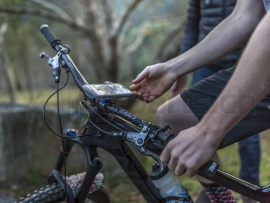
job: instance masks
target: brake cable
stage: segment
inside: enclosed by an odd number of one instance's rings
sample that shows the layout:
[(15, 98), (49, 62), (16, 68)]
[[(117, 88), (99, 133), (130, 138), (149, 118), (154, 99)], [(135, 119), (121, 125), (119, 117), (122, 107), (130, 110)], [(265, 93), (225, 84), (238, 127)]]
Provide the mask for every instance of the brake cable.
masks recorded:
[(80, 107), (83, 113), (89, 122), (97, 129), (105, 134), (110, 135), (111, 135), (111, 133), (104, 130), (100, 128), (95, 124), (94, 124), (93, 120), (92, 122), (91, 120), (85, 111), (82, 105), (82, 102), (80, 102)]
[(121, 129), (108, 121), (108, 120), (101, 116), (98, 112), (94, 110), (94, 108), (89, 105), (84, 101), (86, 100), (84, 100), (82, 101), (84, 106), (86, 106), (86, 107), (91, 109), (91, 111), (93, 111), (97, 116), (108, 124), (115, 128), (121, 132), (123, 132), (123, 129)]

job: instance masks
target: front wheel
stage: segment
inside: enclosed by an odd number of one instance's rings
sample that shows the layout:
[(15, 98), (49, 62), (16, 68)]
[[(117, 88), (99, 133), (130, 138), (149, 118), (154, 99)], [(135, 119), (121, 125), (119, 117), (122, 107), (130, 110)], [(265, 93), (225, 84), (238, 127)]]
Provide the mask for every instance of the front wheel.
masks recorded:
[[(17, 202), (20, 203), (39, 203), (43, 202), (50, 203), (56, 203), (65, 201), (65, 194), (63, 188), (58, 183), (54, 183), (51, 185), (47, 185), (46, 187), (42, 188), (39, 190), (34, 191), (33, 194), (28, 194), (26, 198), (22, 198)], [(84, 202), (89, 203), (110, 203), (109, 195), (108, 194), (106, 190), (102, 185), (98, 190), (92, 193), (89, 193), (87, 200)]]

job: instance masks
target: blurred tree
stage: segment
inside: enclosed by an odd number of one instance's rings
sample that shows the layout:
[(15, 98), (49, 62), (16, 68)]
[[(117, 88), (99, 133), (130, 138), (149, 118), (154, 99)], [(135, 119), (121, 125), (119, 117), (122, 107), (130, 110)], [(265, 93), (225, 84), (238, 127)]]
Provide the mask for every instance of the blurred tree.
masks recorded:
[[(121, 62), (140, 47), (143, 42), (145, 37), (155, 34), (166, 27), (166, 22), (162, 24), (162, 19), (158, 18), (151, 22), (145, 22), (138, 30), (132, 39), (133, 40), (128, 40), (127, 29), (123, 28), (130, 26), (128, 22), (132, 12), (133, 12), (143, 0), (137, 0), (121, 1), (121, 4), (114, 4), (114, 1), (104, 0), (80, 0), (78, 5), (72, 2), (74, 1), (56, 1), (34, 0), (29, 0), (25, 1), (19, 0), (12, 3), (10, 1), (3, 5), (0, 5), (0, 12), (12, 14), (25, 14), (35, 16), (43, 17), (52, 21), (66, 25), (80, 33), (89, 43), (87, 46), (87, 54), (93, 66), (96, 82), (104, 82), (104, 80), (115, 82), (119, 79), (120, 66)], [(175, 36), (181, 32), (182, 26), (180, 25), (171, 32), (174, 34), (169, 34), (165, 41), (160, 48), (160, 50), (155, 57), (155, 61), (158, 61), (167, 46), (173, 38), (172, 35)], [(120, 15), (115, 15), (112, 9), (118, 6), (122, 11)], [(122, 4), (128, 2), (128, 4), (123, 6)]]
[(10, 102), (16, 102), (16, 97), (17, 89), (15, 84), (14, 77), (13, 69), (7, 66), (10, 66), (10, 63), (6, 63), (10, 61), (7, 55), (4, 54), (3, 39), (7, 29), (9, 23), (5, 22), (1, 25), (0, 30), (0, 67), (1, 75), (4, 76), (6, 84), (7, 90), (8, 95), (9, 93)]

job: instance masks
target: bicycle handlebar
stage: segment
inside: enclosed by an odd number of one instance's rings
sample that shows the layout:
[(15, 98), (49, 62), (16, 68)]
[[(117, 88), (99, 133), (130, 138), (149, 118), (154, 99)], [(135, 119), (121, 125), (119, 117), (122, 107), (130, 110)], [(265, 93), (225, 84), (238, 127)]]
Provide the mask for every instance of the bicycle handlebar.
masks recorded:
[(48, 25), (45, 24), (41, 26), (40, 29), (40, 30), (47, 40), (55, 50), (54, 44), (61, 44), (61, 41), (57, 39), (55, 35), (50, 31), (52, 30), (50, 30)]
[[(61, 55), (60, 53), (62, 59), (69, 68), (77, 85), (82, 92), (84, 93), (84, 91), (83, 86), (88, 84), (69, 56), (69, 55), (63, 52), (62, 53), (63, 48), (61, 41), (57, 39), (53, 33), (49, 29), (48, 25), (42, 25), (40, 29), (42, 33), (53, 48), (55, 50), (59, 53), (61, 51)], [(134, 115), (127, 111), (117, 106), (113, 105), (108, 106), (103, 102), (99, 100), (96, 104), (101, 108), (120, 116), (130, 121), (137, 126), (141, 127), (147, 125), (147, 122)], [(161, 142), (161, 143), (164, 148), (171, 140), (175, 138), (173, 134), (169, 135), (161, 131), (156, 134), (155, 139)], [(207, 170), (208, 167), (202, 167), (199, 171)]]
[[(98, 101), (97, 104), (98, 107), (114, 114), (118, 115), (123, 118), (129, 121), (135, 125), (140, 127), (140, 126), (146, 126), (151, 123), (149, 123), (134, 115), (127, 111), (126, 110), (114, 105), (108, 105), (102, 101)], [(159, 140), (164, 147), (166, 146), (168, 142), (172, 140), (172, 139), (176, 137), (172, 134), (169, 135), (161, 131), (159, 132), (158, 132), (155, 138), (157, 140)], [(144, 128), (142, 127), (141, 127), (141, 129)]]
[(175, 138), (175, 135), (171, 134), (169, 135), (163, 132), (159, 132), (156, 137), (155, 139), (159, 140), (163, 146), (166, 146), (171, 140)]
[[(83, 86), (88, 84), (87, 82), (79, 71), (76, 66), (71, 59), (68, 54), (62, 53), (61, 52), (61, 57), (62, 59), (69, 68), (74, 79), (76, 83), (80, 90), (84, 93)], [(55, 35), (53, 34), (49, 28), (49, 26), (44, 24), (40, 27), (40, 31), (51, 45), (55, 51), (59, 52), (63, 49), (61, 41), (57, 39)]]
[[(134, 115), (127, 111), (117, 106), (111, 105), (112, 106), (107, 106), (104, 102), (100, 101), (96, 103), (98, 104), (98, 106), (109, 111), (119, 115), (120, 116), (132, 122), (137, 126), (142, 126), (147, 125), (147, 122)], [(77, 85), (82, 92), (84, 93), (84, 91), (83, 86), (88, 84), (69, 56), (68, 54), (62, 53), (61, 56), (62, 59), (69, 68)], [(50, 30), (48, 25), (42, 25), (40, 28), (41, 32), (54, 49), (58, 52), (60, 52), (63, 48), (60, 40), (56, 38), (56, 37)], [(164, 147), (166, 146), (168, 142), (172, 140), (175, 136), (173, 135), (169, 135), (163, 132), (159, 132), (156, 137), (155, 139), (159, 140)]]

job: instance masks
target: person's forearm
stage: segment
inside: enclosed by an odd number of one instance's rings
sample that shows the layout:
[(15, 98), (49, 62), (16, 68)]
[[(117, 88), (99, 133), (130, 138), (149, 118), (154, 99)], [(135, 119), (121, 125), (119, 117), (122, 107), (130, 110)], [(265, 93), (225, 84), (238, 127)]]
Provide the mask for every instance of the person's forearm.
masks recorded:
[(203, 119), (199, 125), (207, 131), (211, 131), (214, 136), (219, 136), (219, 140), (220, 140), (257, 104), (265, 95), (269, 93), (268, 85), (270, 81), (270, 28), (269, 24), (270, 18), (270, 12), (260, 24), (254, 33), (231, 79), (226, 87), (207, 114)]
[(258, 13), (262, 10), (257, 9), (258, 14), (253, 11), (253, 15), (245, 15), (245, 12), (240, 13), (238, 12), (234, 12), (227, 18), (222, 22), (201, 42), (193, 48), (180, 56), (167, 62), (166, 61), (166, 66), (174, 71), (179, 77), (202, 67), (215, 61), (219, 59), (240, 47), (242, 44), (246, 43), (252, 33), (256, 27), (262, 16), (262, 15)]

